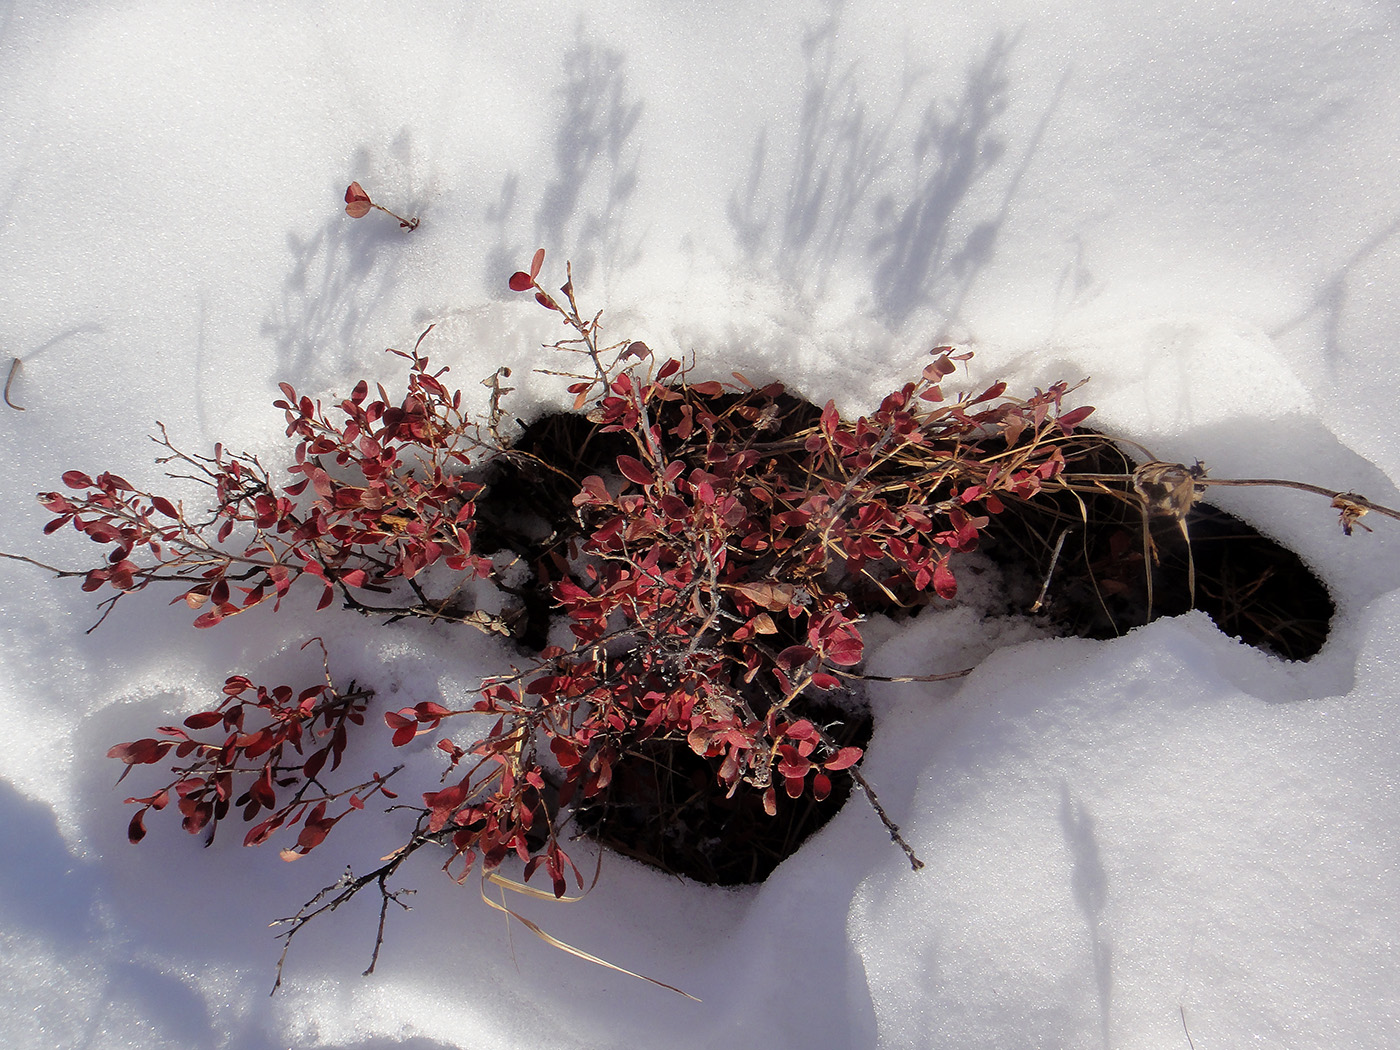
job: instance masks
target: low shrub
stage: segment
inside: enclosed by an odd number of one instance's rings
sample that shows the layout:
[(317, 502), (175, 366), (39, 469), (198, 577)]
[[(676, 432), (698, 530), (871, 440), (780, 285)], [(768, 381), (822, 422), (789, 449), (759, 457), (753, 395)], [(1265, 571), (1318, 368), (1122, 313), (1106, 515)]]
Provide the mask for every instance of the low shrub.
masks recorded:
[[(720, 800), (744, 797), (770, 818), (795, 799), (818, 803), (860, 789), (915, 869), (921, 863), (860, 772), (863, 616), (948, 603), (958, 594), (958, 561), (1005, 521), (1044, 544), (1034, 562), (1048, 585), (1075, 517), (1088, 528), (1092, 500), (1116, 508), (1114, 540), (1156, 514), (1181, 531), (1211, 480), (1198, 468), (1152, 462), (1133, 468), (1119, 444), (1082, 427), (1092, 408), (1069, 406), (1066, 382), (1016, 398), (999, 382), (971, 394), (944, 390), (969, 353), (939, 345), (921, 372), (853, 421), (771, 383), (714, 380), (633, 340), (602, 346), (599, 316), (581, 313), (570, 276), (556, 293), (540, 285), (543, 249), (508, 284), (557, 316), (571, 333), (552, 348), (576, 357), (571, 409), (509, 436), (504, 425), (505, 368), (491, 379), (491, 410), (477, 419), (423, 349), (431, 327), (407, 353), (403, 395), (360, 381), (345, 399), (327, 406), (281, 384), (292, 481), (283, 484), (255, 458), (216, 446), (210, 456), (183, 453), (160, 428), (161, 464), (209, 486), (211, 508), (191, 508), (110, 473), (65, 472), (66, 492), (41, 493), (50, 533), (69, 525), (109, 550), (102, 566), (78, 574), (86, 591), (109, 590), (102, 617), (123, 597), (156, 584), (172, 587), (205, 630), (308, 587), (319, 603), (386, 619), (425, 618), (499, 635), (514, 653), (465, 708), (424, 701), (382, 713), (393, 748), (434, 732), (445, 766), (440, 783), (416, 794), (401, 847), (372, 870), (329, 887), (289, 919), (285, 938), (374, 883), (380, 892), (379, 954), (392, 877), (407, 860), (429, 845), (445, 852), (444, 869), (460, 883), (475, 871), (504, 883), (501, 866), (518, 861), (525, 884), (541, 876), (555, 898), (586, 885), (568, 850), (571, 821), (594, 832), (621, 771), (640, 755), (655, 766), (702, 762)], [(149, 737), (115, 745), (108, 754), (131, 768), (174, 761), (167, 784), (130, 802), (129, 840), (141, 841), (148, 813), (174, 806), (188, 832), (209, 838), (232, 813), (246, 825), (246, 846), (295, 835), (281, 853), (290, 860), (320, 847), (337, 824), (390, 790), (400, 766), (347, 786), (333, 780), (351, 740), (363, 738), (369, 691), (335, 684), (327, 663), (324, 680), (301, 690), (228, 677), (218, 701)], [(1114, 575), (1084, 541), (1078, 556), (1108, 619)], [(1372, 504), (1352, 494), (1328, 493), (1349, 528)], [(488, 615), (466, 599), (482, 585), (500, 590), (506, 612)], [(1143, 524), (1137, 572), (1147, 577), (1162, 537)], [(346, 197), (361, 215), (371, 204)]]

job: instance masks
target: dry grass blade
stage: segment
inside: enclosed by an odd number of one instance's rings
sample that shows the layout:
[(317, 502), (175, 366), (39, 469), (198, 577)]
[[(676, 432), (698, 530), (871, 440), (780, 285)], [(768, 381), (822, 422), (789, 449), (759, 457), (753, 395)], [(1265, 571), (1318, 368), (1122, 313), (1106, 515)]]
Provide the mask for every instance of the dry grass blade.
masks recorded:
[(3, 398), (6, 404), (13, 409), (20, 411), (25, 411), (24, 407), (14, 404), (10, 397), (10, 393), (11, 387), (21, 367), (22, 363), (21, 358), (15, 357), (12, 362), (4, 388)]
[[(485, 892), (483, 880), (481, 898), (488, 906), (517, 920), (536, 936), (550, 946), (581, 959), (622, 974), (636, 978), (671, 991), (695, 1002), (703, 1002), (700, 999), (676, 987), (654, 978), (629, 970), (570, 945), (550, 935), (535, 923), (503, 904), (492, 900)], [(526, 888), (510, 880), (502, 879), (488, 873), (486, 877), (500, 886), (518, 891)], [(536, 891), (530, 895), (542, 895)]]

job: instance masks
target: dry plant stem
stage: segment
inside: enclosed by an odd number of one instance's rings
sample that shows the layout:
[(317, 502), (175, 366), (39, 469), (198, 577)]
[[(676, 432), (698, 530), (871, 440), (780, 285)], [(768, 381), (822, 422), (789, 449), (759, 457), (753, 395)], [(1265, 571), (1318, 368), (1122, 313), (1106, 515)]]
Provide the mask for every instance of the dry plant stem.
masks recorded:
[(903, 837), (898, 826), (885, 811), (873, 789), (858, 768), (852, 767), (850, 771), (853, 780), (865, 793), (869, 803), (889, 833), (892, 840), (904, 853), (910, 862), (912, 871), (918, 871), (925, 866), (923, 861), (918, 858), (913, 849)]
[(951, 672), (923, 675), (897, 676), (884, 676), (853, 672), (833, 667), (828, 670), (842, 678), (853, 680), (887, 683), (929, 683), (954, 680), (969, 676), (976, 668), (970, 667)]
[[(88, 575), (88, 571), (78, 571), (61, 569), (25, 556), (15, 555), (0, 551), (0, 558), (23, 562), (52, 573), (57, 578), (82, 578)], [(90, 635), (102, 624), (120, 599), (124, 596), (124, 592), (112, 596), (99, 603), (98, 607), (103, 610), (98, 619), (83, 632)]]
[(370, 206), (390, 216), (399, 222), (400, 227), (410, 231), (417, 228), (420, 220), (416, 217), (412, 218), (405, 218), (376, 203), (371, 202)]
[(87, 570), (78, 571), (61, 569), (25, 556), (12, 554), (0, 551), (0, 558), (26, 563), (52, 573), (57, 578), (72, 578), (83, 577), (87, 575)]
[(1396, 520), (1400, 520), (1400, 511), (1373, 502), (1358, 494), (1330, 489), (1308, 483), (1277, 479), (1222, 479), (1206, 477), (1198, 480), (1196, 485), (1207, 486), (1253, 487), (1259, 486), (1288, 488), (1320, 495), (1333, 500), (1345, 500), (1369, 511), (1373, 511)]
[[(1292, 489), (1322, 496), (1332, 500), (1343, 499), (1369, 511), (1373, 511), (1396, 520), (1400, 520), (1400, 511), (1372, 501), (1356, 493), (1333, 489), (1308, 483), (1282, 479), (1231, 479), (1202, 476), (1195, 479), (1195, 485), (1200, 489), (1214, 486), (1233, 487), (1271, 487)], [(1088, 483), (1098, 486), (1110, 484), (1117, 486), (1132, 482), (1133, 474), (1074, 473), (1065, 475), (1065, 487), (1073, 490), (1076, 483)], [(1095, 491), (1114, 491), (1096, 487)]]
[(10, 392), (12, 384), (21, 368), (22, 362), (19, 357), (14, 357), (12, 361), (4, 387), (3, 399), (7, 405), (13, 409), (20, 411), (25, 411), (24, 407), (14, 404), (10, 397)]
[(1040, 590), (1035, 601), (1030, 608), (1031, 613), (1039, 612), (1043, 605), (1066, 538), (1071, 530), (1066, 528), (1059, 533), (1051, 555), (1050, 564), (1047, 570)]
[(1190, 1050), (1195, 1050), (1194, 1043), (1188, 1028), (1184, 1011), (1184, 1006), (1179, 1003), (1179, 1010), (1184, 1030)]
[[(352, 876), (349, 867), (341, 880), (321, 890), (294, 915), (271, 922), (270, 927), (289, 924), (291, 928), (281, 935), (284, 945), (276, 966), (276, 975), (270, 994), (274, 994), (282, 983), (284, 967), (294, 936), (317, 916), (336, 910), (373, 882), (378, 884), (381, 896), (379, 922), (369, 965), (362, 975), (367, 976), (373, 972), (383, 943), (388, 904), (392, 901), (405, 910), (410, 908), (399, 897), (414, 892), (410, 889), (388, 890), (387, 881), (403, 863), (426, 840), (415, 840), (415, 844), (397, 851), (379, 868), (357, 878)], [(335, 892), (334, 896), (326, 900), (326, 895)]]

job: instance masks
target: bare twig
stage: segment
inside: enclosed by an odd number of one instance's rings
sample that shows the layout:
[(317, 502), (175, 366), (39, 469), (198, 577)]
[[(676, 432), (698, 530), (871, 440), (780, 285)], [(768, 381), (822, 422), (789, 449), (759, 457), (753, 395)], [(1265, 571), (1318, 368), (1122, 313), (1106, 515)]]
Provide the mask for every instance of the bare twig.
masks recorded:
[(290, 924), (290, 928), (280, 936), (285, 942), (276, 967), (276, 977), (270, 993), (275, 993), (282, 983), (284, 966), (294, 937), (311, 921), (318, 916), (335, 910), (350, 900), (371, 883), (378, 883), (381, 895), (380, 917), (370, 963), (363, 975), (369, 975), (374, 971), (383, 941), (387, 908), (391, 900), (407, 911), (409, 907), (398, 898), (414, 891), (408, 889), (388, 890), (387, 881), (411, 854), (432, 840), (426, 837), (416, 836), (409, 844), (389, 856), (381, 866), (362, 876), (354, 877), (349, 866), (340, 880), (324, 888), (302, 906), (295, 915), (273, 921), (272, 927)]
[(1049, 566), (1047, 570), (1040, 590), (1036, 599), (1030, 607), (1032, 613), (1039, 612), (1043, 605), (1066, 538), (1071, 530), (1067, 528), (1060, 531), (1052, 552)]
[(849, 771), (854, 781), (865, 793), (869, 803), (889, 833), (893, 842), (897, 844), (909, 860), (913, 871), (917, 871), (924, 867), (924, 862), (918, 858), (913, 849), (903, 837), (898, 826), (885, 811), (873, 789), (858, 768), (852, 767)]

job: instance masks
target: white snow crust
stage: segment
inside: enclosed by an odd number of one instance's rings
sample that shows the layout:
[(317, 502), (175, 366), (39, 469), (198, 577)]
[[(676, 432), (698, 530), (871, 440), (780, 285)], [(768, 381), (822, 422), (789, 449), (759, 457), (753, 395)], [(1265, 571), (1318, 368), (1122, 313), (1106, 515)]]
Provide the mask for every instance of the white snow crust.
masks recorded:
[[(620, 0), (492, 3), (0, 1), (0, 369), (23, 359), (0, 419), (0, 550), (86, 568), (96, 548), (70, 531), (45, 539), (35, 497), (71, 468), (155, 481), (153, 421), (192, 451), (217, 442), (284, 460), (277, 382), (325, 397), (399, 372), (383, 352), (438, 324), (425, 346), (484, 405), (479, 379), (510, 365), (517, 415), (563, 403), (562, 380), (531, 373), (558, 327), (504, 281), (543, 245), (550, 274), (572, 258), (577, 286), (613, 334), (698, 358), (700, 371), (781, 379), (814, 401), (867, 410), (945, 341), (976, 350), (966, 381), (1028, 387), (1084, 377), (1098, 426), (1221, 476), (1295, 477), (1399, 504), (1400, 11), (1389, 2), (876, 0), (861, 3)], [(122, 796), (106, 748), (207, 704), (229, 672), (300, 682), (320, 671), (302, 640), (324, 636), (334, 671), (394, 699), (460, 701), (505, 652), (476, 635), (369, 624), (348, 613), (256, 612), (204, 633), (154, 591), (125, 599), (97, 632), (93, 597), (20, 562), (0, 561), (0, 1032), (12, 1050), (596, 1048), (1170, 1048), (1207, 1047), (1384, 1048), (1400, 1044), (1400, 527), (1343, 538), (1324, 500), (1250, 488), (1219, 501), (1304, 556), (1337, 597), (1335, 632), (1315, 660), (1293, 666), (1225, 638), (1201, 613), (1158, 622), (1109, 643), (1010, 634), (964, 681), (877, 686), (866, 775), (928, 866), (915, 874), (858, 798), (761, 886), (729, 891), (681, 882), (608, 855), (597, 889), (576, 905), (511, 901), (556, 937), (698, 995), (700, 1004), (554, 951), (425, 864), (408, 870), (413, 911), (392, 917), (377, 973), (362, 979), (378, 913), (370, 900), (308, 928), (293, 947), (282, 992), (267, 997), (279, 948), (268, 927), (352, 864), (363, 870), (396, 844), (392, 813), (290, 865), (225, 833), (206, 851), (162, 814), (139, 849), (126, 844)], [(975, 618), (954, 612), (882, 634), (868, 666), (890, 676), (951, 670), (988, 648)], [(350, 180), (423, 225), (407, 235), (381, 214), (349, 220), (340, 201)], [(411, 758), (429, 786), (437, 767), (427, 738)]]

